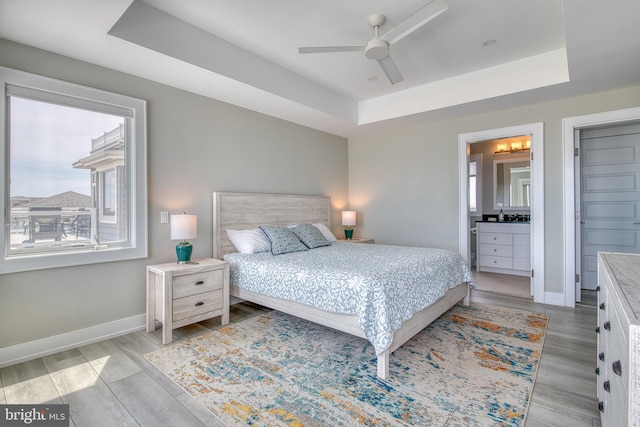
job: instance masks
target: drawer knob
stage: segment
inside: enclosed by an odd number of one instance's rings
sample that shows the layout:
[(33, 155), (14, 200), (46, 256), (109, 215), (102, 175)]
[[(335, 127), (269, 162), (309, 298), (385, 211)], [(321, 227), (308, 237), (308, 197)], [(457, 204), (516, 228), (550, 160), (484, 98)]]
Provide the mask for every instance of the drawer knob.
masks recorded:
[(604, 361), (605, 357), (604, 352), (600, 352), (598, 356), (599, 360)]
[(595, 370), (595, 374), (598, 375), (600, 374), (600, 370), (599, 367), (596, 367)]
[(605, 321), (603, 325), (604, 329), (610, 331), (610, 321)]
[(610, 382), (611, 381), (607, 380), (603, 383), (603, 387), (605, 391), (610, 392)]
[(612, 368), (614, 373), (620, 376), (622, 375), (622, 368), (621, 361), (619, 360), (616, 361), (612, 363)]
[(604, 412), (604, 402), (600, 401), (598, 404), (598, 408), (600, 412)]
[(595, 332), (597, 333), (600, 333), (600, 327), (599, 326), (595, 328)]
[(600, 309), (603, 310), (605, 309), (605, 304), (603, 301), (599, 306)]
[(204, 305), (204, 302), (200, 301), (196, 303), (195, 304), (196, 307)]
[(204, 284), (205, 282), (201, 280), (200, 280), (196, 282), (195, 283), (196, 286)]

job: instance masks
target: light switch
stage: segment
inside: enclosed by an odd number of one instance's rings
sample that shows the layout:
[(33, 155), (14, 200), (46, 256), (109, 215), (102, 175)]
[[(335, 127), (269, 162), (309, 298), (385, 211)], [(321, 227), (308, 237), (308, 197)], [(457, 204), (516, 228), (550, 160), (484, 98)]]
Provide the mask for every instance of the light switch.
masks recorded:
[(168, 222), (168, 212), (164, 211), (162, 211), (161, 214), (161, 224), (169, 223)]

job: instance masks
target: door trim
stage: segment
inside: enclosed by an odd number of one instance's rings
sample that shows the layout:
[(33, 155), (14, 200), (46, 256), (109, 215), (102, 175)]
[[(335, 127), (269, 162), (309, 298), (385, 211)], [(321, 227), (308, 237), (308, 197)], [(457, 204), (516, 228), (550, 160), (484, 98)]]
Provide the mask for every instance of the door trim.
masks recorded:
[(564, 197), (563, 218), (565, 234), (564, 239), (564, 306), (574, 307), (576, 300), (575, 296), (576, 292), (575, 285), (576, 264), (575, 259), (576, 254), (575, 223), (576, 208), (574, 147), (576, 143), (575, 138), (576, 130), (604, 125), (636, 121), (640, 121), (640, 108), (631, 108), (564, 118), (562, 122), (563, 142), (563, 181)]
[(526, 134), (531, 134), (531, 152), (535, 159), (531, 162), (532, 170), (532, 194), (531, 215), (533, 219), (531, 232), (532, 238), (532, 268), (535, 273), (533, 278), (534, 302), (545, 303), (545, 291), (544, 287), (545, 269), (544, 257), (545, 253), (544, 237), (544, 128), (543, 122), (458, 134), (459, 186), (459, 252), (468, 263), (470, 259), (470, 249), (469, 240), (470, 228), (468, 176), (469, 150), (469, 144), (494, 139)]

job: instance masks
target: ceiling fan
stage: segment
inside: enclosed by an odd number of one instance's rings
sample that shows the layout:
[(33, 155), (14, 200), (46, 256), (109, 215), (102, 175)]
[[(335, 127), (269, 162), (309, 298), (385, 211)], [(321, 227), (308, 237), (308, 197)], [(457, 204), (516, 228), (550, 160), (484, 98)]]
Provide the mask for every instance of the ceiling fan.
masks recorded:
[(378, 29), (386, 22), (386, 17), (381, 14), (373, 14), (368, 17), (368, 22), (370, 26), (374, 28), (374, 37), (366, 45), (360, 46), (335, 46), (313, 47), (299, 47), (299, 54), (316, 53), (323, 53), (357, 51), (364, 51), (366, 58), (377, 60), (382, 69), (392, 84), (398, 83), (404, 80), (403, 76), (395, 63), (389, 54), (390, 46), (402, 39), (427, 23), (447, 10), (448, 7), (443, 0), (431, 0), (428, 4), (399, 24), (382, 35), (378, 36)]

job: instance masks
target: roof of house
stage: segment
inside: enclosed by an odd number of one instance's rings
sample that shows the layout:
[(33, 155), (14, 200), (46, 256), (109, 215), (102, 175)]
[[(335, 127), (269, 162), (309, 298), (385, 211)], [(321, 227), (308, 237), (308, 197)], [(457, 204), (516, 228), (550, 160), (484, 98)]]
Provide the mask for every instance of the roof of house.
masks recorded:
[(23, 204), (15, 206), (15, 209), (26, 210), (31, 207), (57, 207), (78, 209), (79, 208), (91, 208), (91, 197), (89, 196), (72, 191), (67, 191), (48, 197), (42, 198)]

